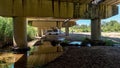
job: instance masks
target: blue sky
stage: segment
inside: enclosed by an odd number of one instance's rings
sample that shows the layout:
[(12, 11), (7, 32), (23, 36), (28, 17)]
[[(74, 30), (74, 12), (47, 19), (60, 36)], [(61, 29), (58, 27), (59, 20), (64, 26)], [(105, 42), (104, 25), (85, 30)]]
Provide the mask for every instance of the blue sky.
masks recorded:
[[(106, 19), (102, 19), (101, 23), (103, 21), (104, 21), (108, 22), (112, 20), (118, 20), (116, 21), (120, 22), (120, 5), (118, 5), (118, 9), (119, 9), (118, 15), (116, 15)], [(89, 25), (91, 21), (89, 20), (80, 20), (76, 21), (77, 23), (78, 24), (82, 24)]]

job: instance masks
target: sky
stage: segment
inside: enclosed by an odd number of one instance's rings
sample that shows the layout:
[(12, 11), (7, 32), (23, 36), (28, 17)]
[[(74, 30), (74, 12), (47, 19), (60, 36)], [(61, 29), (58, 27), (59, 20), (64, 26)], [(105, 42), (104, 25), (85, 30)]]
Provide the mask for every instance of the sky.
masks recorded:
[[(102, 19), (101, 22), (106, 21), (104, 22), (108, 22), (112, 20), (116, 20), (116, 21), (120, 22), (120, 5), (118, 5), (118, 15), (116, 15), (106, 19)], [(88, 20), (80, 20), (76, 21), (78, 23), (76, 24), (82, 25), (80, 24), (90, 25), (90, 22), (92, 21)]]

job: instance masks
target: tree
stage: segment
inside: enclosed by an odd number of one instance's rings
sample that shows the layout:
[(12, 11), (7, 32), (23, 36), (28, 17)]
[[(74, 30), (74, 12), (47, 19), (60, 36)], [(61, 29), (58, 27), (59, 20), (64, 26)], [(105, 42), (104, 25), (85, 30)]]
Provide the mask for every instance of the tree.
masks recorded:
[(113, 20), (109, 22), (106, 22), (102, 23), (102, 31), (107, 32), (120, 32), (120, 23), (114, 20)]
[[(120, 32), (120, 23), (115, 20), (111, 20), (110, 22), (105, 22), (105, 21), (101, 23), (101, 28), (102, 32)], [(77, 25), (69, 28), (71, 29), (69, 30), (74, 30), (76, 32), (90, 32), (91, 28), (90, 30), (91, 26), (89, 25)]]

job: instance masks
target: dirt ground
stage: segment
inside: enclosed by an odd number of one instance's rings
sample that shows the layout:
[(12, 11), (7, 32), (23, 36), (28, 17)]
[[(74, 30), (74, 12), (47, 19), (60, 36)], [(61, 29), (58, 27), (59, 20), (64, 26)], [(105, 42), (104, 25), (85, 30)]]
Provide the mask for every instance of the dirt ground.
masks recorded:
[(116, 47), (108, 46), (94, 46), (92, 47), (79, 47), (81, 48), (77, 47), (68, 47), (68, 50), (61, 56), (52, 62), (48, 63), (45, 67), (46, 68), (120, 68), (120, 48)]
[[(120, 68), (120, 47), (108, 46), (98, 46), (84, 47), (80, 47), (70, 46), (72, 47), (67, 47), (67, 51), (66, 49), (62, 56), (59, 57), (55, 60), (51, 62), (44, 66), (46, 68)], [(102, 33), (102, 37), (100, 38), (105, 39), (111, 39), (115, 41), (120, 42), (120, 33)], [(72, 40), (80, 40), (78, 39), (85, 37), (89, 37), (90, 39), (90, 33), (72, 33), (68, 38)]]
[[(72, 40), (76, 40), (80, 41), (85, 37), (91, 38), (90, 33), (91, 32), (88, 33), (82, 32), (80, 33), (70, 33), (68, 37), (66, 37), (67, 39)], [(110, 39), (116, 42), (120, 42), (120, 33), (115, 32), (112, 32), (108, 33), (101, 33), (101, 39)], [(61, 35), (56, 35), (52, 36), (50, 35), (45, 38), (48, 40), (55, 40), (57, 38), (61, 38), (65, 36)]]
[[(105, 37), (118, 38), (120, 38), (120, 33), (118, 32), (102, 32), (101, 35)], [(90, 35), (90, 32), (83, 32), (79, 33), (73, 33), (75, 34), (79, 34)]]
[[(116, 42), (120, 42), (120, 33), (116, 32), (112, 32), (108, 33), (102, 32), (101, 34), (101, 38), (104, 39), (110, 39)], [(82, 32), (80, 33), (70, 33), (70, 37), (73, 39), (77, 39), (81, 38), (86, 37), (90, 38), (91, 36), (90, 37), (91, 34), (90, 33)]]

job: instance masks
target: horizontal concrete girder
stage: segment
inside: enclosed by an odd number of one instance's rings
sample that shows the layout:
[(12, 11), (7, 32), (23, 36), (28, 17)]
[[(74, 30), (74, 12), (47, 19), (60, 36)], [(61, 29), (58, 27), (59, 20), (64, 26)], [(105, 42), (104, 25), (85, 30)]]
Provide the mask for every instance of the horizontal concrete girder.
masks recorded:
[[(120, 3), (120, 0), (106, 0), (95, 8), (91, 10), (90, 3), (93, 0), (0, 0), (0, 15), (3, 16), (16, 16), (33, 17), (48, 17), (65, 18), (76, 18), (89, 19), (94, 18), (94, 15), (100, 16), (101, 19), (110, 17), (111, 16), (115, 15), (117, 14), (117, 9), (116, 4)], [(96, 10), (95, 12), (92, 10)], [(116, 12), (114, 12), (115, 10)]]

